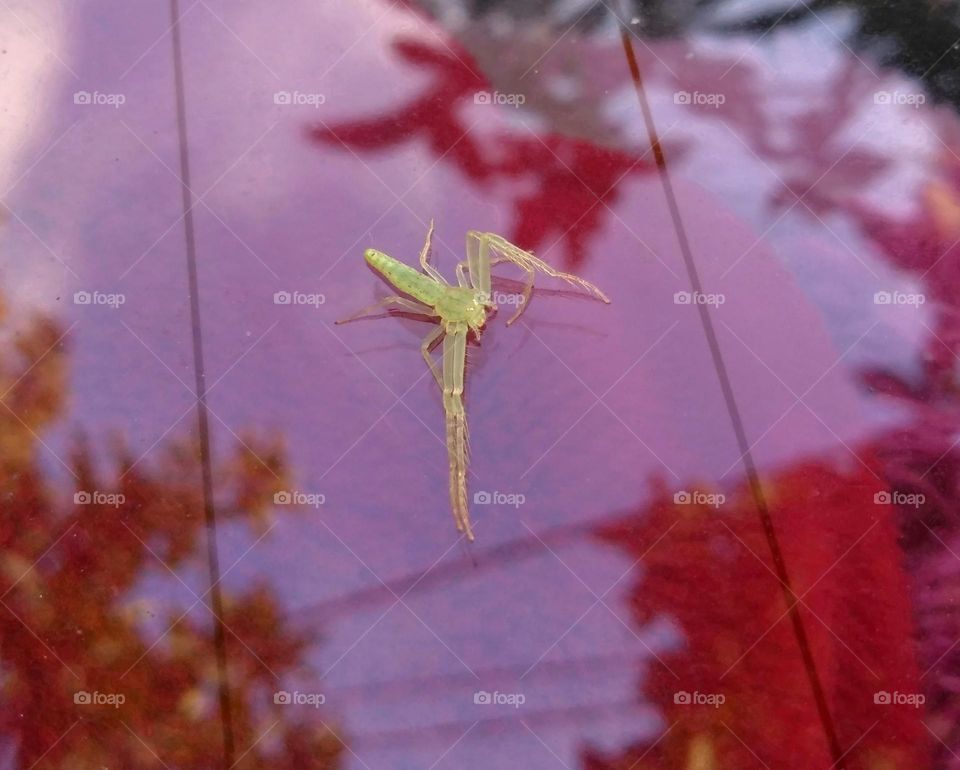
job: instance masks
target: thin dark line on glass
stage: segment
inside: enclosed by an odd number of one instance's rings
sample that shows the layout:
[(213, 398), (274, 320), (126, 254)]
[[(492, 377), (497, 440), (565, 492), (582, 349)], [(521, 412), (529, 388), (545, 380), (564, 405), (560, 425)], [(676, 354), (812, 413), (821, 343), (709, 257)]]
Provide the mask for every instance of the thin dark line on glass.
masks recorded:
[[(791, 582), (783, 554), (762, 488), (750, 446), (709, 311), (705, 304), (696, 304), (697, 309), (741, 455), (745, 471), (784, 597), (807, 676), (811, 686), (817, 710), (834, 763), (832, 767), (843, 770), (842, 762), (844, 755), (813, 655), (805, 625), (799, 611), (799, 602)], [(617, 18), (622, 43), (639, 102), (678, 242), (693, 291), (702, 295), (702, 285), (683, 222), (670, 177), (665, 153), (661, 144), (643, 82), (631, 39), (631, 32), (622, 19)]]
[(234, 765), (234, 736), (227, 666), (222, 596), (216, 532), (216, 514), (213, 491), (208, 414), (206, 401), (205, 372), (201, 323), (191, 182), (180, 23), (179, 0), (170, 0), (170, 6), (180, 171), (187, 271), (188, 275), (199, 441), (211, 603), (213, 618), (214, 643), (218, 675), (218, 693), (223, 739), (223, 767), (227, 769)]

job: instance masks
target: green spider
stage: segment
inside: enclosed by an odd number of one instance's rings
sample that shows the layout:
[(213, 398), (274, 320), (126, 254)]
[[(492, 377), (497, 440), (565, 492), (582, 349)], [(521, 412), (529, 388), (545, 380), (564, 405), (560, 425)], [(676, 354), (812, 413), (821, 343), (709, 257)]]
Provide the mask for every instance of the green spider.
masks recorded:
[[(496, 311), (491, 292), (491, 266), (510, 261), (526, 273), (518, 309), (507, 322), (508, 326), (519, 318), (530, 300), (536, 270), (563, 280), (610, 304), (609, 298), (595, 285), (574, 275), (556, 270), (532, 254), (517, 247), (499, 235), (470, 230), (466, 237), (467, 258), (456, 266), (457, 286), (451, 286), (430, 262), (431, 244), (435, 225), (431, 220), (419, 260), (423, 273), (376, 249), (366, 249), (364, 259), (397, 289), (410, 297), (390, 296), (336, 323), (347, 323), (391, 305), (412, 313), (438, 319), (438, 326), (422, 341), (421, 352), (443, 393), (449, 466), (450, 502), (457, 530), (473, 541), (467, 495), (467, 429), (463, 398), (466, 345), (469, 330), (479, 339), (489, 315)], [(443, 363), (441, 372), (431, 356), (431, 350), (443, 337)]]

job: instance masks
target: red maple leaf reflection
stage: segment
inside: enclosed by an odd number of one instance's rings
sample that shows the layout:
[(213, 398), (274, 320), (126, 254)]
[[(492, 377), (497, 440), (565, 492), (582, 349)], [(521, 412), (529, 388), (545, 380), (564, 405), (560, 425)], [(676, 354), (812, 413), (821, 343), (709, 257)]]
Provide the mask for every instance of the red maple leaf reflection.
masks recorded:
[(437, 73), (432, 88), (400, 109), (376, 118), (340, 123), (333, 126), (321, 125), (310, 129), (313, 139), (339, 147), (345, 145), (355, 151), (377, 150), (423, 138), (436, 156), (448, 158), (456, 163), (469, 178), (475, 181), (485, 181), (493, 172), (476, 139), (467, 132), (467, 127), (456, 113), (456, 107), (463, 97), (485, 87), (486, 82), (458, 57), (467, 55), (432, 48), (419, 42), (401, 40), (393, 42), (393, 48), (403, 60)]
[(432, 48), (420, 42), (397, 40), (393, 46), (402, 59), (434, 73), (433, 83), (422, 95), (385, 114), (368, 119), (316, 126), (310, 130), (313, 140), (360, 153), (423, 140), (438, 159), (456, 164), (469, 180), (482, 185), (510, 180), (516, 189), (514, 226), (510, 238), (525, 248), (550, 247), (562, 241), (566, 244), (569, 265), (583, 260), (588, 237), (599, 229), (605, 208), (619, 200), (619, 184), (630, 175), (654, 170), (654, 164), (642, 157), (579, 138), (548, 132), (538, 136), (530, 129), (500, 133), (491, 140), (489, 132), (480, 139), (460, 115), (462, 101), (490, 85), (467, 63), (471, 57), (463, 50)]
[(536, 191), (517, 200), (512, 238), (529, 249), (544, 242), (547, 238), (566, 241), (572, 264), (580, 262), (585, 252), (585, 239), (599, 228), (606, 209), (618, 199), (617, 185), (626, 175), (650, 169), (642, 161), (616, 150), (599, 147), (587, 141), (552, 134), (541, 140), (531, 141), (512, 138), (503, 142), (508, 145), (507, 159), (501, 166), (503, 174), (520, 177), (528, 170), (535, 169), (539, 177)]
[[(642, 562), (628, 601), (631, 614), (638, 627), (664, 616), (678, 625), (683, 640), (680, 650), (660, 655), (664, 665), (652, 661), (641, 682), (641, 698), (660, 707), (666, 731), (657, 742), (639, 743), (611, 756), (591, 749), (584, 752), (583, 766), (589, 770), (680, 768), (807, 768), (832, 766), (827, 740), (753, 499), (745, 487), (735, 492), (719, 510), (708, 506), (675, 505), (665, 490), (651, 506), (598, 532)], [(873, 504), (881, 484), (864, 468), (843, 474), (825, 464), (811, 462), (793, 467), (764, 483), (764, 491), (796, 594), (802, 598), (799, 611), (809, 638), (811, 652), (848, 770), (884, 767), (926, 767), (929, 738), (914, 706), (877, 703), (876, 692), (919, 693), (919, 675), (911, 644), (912, 628), (907, 589), (889, 506)], [(720, 705), (686, 703), (682, 693), (724, 696)]]

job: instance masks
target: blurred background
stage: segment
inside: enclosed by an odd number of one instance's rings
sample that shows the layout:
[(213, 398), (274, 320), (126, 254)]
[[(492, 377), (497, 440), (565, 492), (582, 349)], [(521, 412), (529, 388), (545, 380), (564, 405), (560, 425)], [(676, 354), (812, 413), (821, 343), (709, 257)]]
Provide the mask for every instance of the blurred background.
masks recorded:
[[(938, 0), (501, 1), (368, 0), (315, 2), (3, 0), (0, 16), (0, 768), (529, 768), (539, 770), (903, 769), (960, 767), (960, 119), (960, 3)], [(430, 220), (435, 219), (434, 261), (451, 280), (469, 229), (495, 232), (601, 287), (613, 301), (604, 306), (542, 279), (522, 320), (507, 328), (505, 307), (468, 352), (466, 396), (475, 543), (459, 539), (449, 512), (442, 400), (418, 350), (430, 327), (407, 314), (337, 326), (333, 322), (392, 292), (360, 258), (372, 246), (414, 265)], [(497, 267), (505, 292), (522, 276)]]

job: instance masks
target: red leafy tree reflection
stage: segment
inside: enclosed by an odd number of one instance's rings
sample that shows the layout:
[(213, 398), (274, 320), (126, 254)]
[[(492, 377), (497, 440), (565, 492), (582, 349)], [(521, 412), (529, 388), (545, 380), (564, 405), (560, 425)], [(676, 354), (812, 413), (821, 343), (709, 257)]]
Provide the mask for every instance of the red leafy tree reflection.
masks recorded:
[[(186, 588), (163, 597), (143, 596), (143, 581), (194, 567), (204, 574), (204, 520), (195, 437), (158, 448), (146, 462), (137, 465), (119, 442), (113, 452), (117, 470), (109, 480), (95, 473), (91, 450), (81, 442), (68, 460), (81, 498), (54, 488), (43, 469), (47, 451), (38, 436), (59, 418), (64, 407), (67, 362), (60, 328), (41, 318), (15, 331), (16, 349), (0, 360), (0, 392), (7, 392), (0, 415), (0, 568), (0, 659), (3, 668), (0, 737), (19, 768), (171, 767), (202, 770), (223, 765), (223, 730), (219, 717), (217, 667), (209, 612), (201, 601), (192, 612), (181, 614)], [(236, 755), (247, 752), (238, 768), (339, 768), (342, 745), (331, 732), (296, 720), (293, 712), (272, 705), (278, 677), (299, 667), (311, 638), (290, 630), (269, 587), (256, 585), (223, 595), (227, 669)], [(224, 510), (237, 519), (263, 514), (284, 469), (279, 446), (247, 435), (245, 440), (272, 469), (272, 473), (244, 450), (215, 470)], [(2, 318), (5, 338), (13, 331), (8, 318)], [(270, 741), (259, 741), (273, 722)]]
[(469, 53), (430, 47), (420, 42), (398, 41), (393, 47), (403, 60), (433, 72), (433, 84), (423, 95), (383, 115), (365, 120), (318, 126), (311, 133), (314, 139), (327, 145), (360, 153), (380, 150), (402, 144), (424, 141), (437, 158), (454, 163), (470, 181), (481, 185), (510, 180), (519, 192), (513, 203), (514, 225), (509, 237), (528, 250), (564, 242), (570, 264), (584, 259), (587, 239), (599, 229), (606, 210), (619, 199), (618, 187), (628, 176), (654, 170), (652, 157), (637, 156), (587, 140), (550, 132), (539, 134), (524, 128), (494, 135), (469, 128), (461, 114), (466, 100), (472, 101), (477, 91), (490, 87), (468, 63)]
[(905, 493), (922, 494), (925, 501), (920, 509), (905, 507), (901, 512), (901, 525), (915, 586), (915, 599), (931, 727), (942, 742), (940, 757), (944, 764), (955, 761), (960, 748), (960, 685), (956, 673), (960, 664), (960, 614), (957, 610), (955, 587), (960, 579), (960, 516), (960, 455), (956, 430), (960, 420), (960, 234), (960, 157), (945, 145), (939, 167), (940, 177), (925, 184), (915, 214), (898, 222), (864, 206), (851, 203), (841, 207), (894, 265), (908, 273), (919, 283), (931, 310), (920, 347), (919, 373), (911, 376), (876, 368), (863, 373), (863, 380), (878, 397), (890, 399), (907, 408), (911, 422), (886, 438), (879, 450), (891, 487)]

